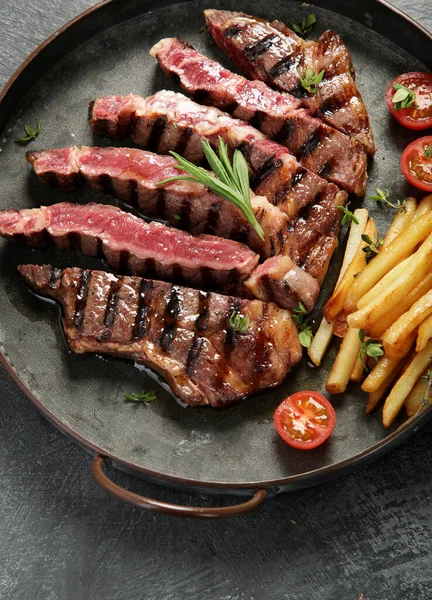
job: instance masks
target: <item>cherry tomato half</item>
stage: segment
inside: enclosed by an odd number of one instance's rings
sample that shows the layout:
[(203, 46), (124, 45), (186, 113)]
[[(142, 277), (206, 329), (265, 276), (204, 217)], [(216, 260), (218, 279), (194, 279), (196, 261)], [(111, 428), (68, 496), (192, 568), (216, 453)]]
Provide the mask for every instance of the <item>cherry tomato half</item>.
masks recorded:
[[(400, 75), (391, 82), (386, 93), (386, 102), (392, 114), (399, 123), (406, 127), (411, 129), (420, 130), (432, 127), (432, 74), (421, 72), (411, 72)], [(394, 83), (400, 84), (411, 90), (415, 93), (415, 103), (408, 108), (395, 109), (395, 104), (393, 98), (397, 90), (394, 89)]]
[(416, 140), (407, 146), (401, 156), (400, 165), (402, 171), (405, 177), (411, 184), (420, 189), (425, 191), (432, 192), (432, 136), (426, 136)]
[(335, 411), (329, 401), (319, 393), (305, 390), (294, 394), (286, 398), (277, 408), (274, 414), (274, 423), (278, 433), (286, 443), (295, 448), (303, 450), (313, 449), (322, 444), (330, 435), (335, 427), (336, 419)]

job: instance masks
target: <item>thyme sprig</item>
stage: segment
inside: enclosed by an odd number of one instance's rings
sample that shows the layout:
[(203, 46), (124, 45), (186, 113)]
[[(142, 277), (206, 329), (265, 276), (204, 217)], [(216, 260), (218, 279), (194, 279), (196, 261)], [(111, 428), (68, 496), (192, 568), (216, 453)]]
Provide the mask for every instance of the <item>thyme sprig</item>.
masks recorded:
[(409, 108), (415, 104), (416, 100), (416, 95), (414, 91), (403, 85), (399, 83), (394, 83), (392, 88), (396, 91), (392, 99), (394, 110), (400, 110)]
[(370, 357), (378, 361), (378, 358), (382, 356), (384, 353), (383, 345), (377, 340), (371, 339), (365, 340), (365, 335), (363, 331), (359, 329), (359, 338), (361, 342), (361, 345), (359, 353), (359, 357), (366, 369), (368, 368), (366, 362), (367, 358)]
[(34, 130), (29, 126), (28, 125), (24, 125), (24, 129), (27, 135), (26, 137), (17, 138), (15, 142), (22, 143), (27, 143), (37, 137), (40, 131), (40, 122), (39, 119)]
[(323, 80), (325, 74), (325, 70), (323, 70), (318, 73), (314, 72), (309, 66), (303, 74), (298, 68), (298, 74), (300, 82), (302, 86), (308, 93), (313, 94), (317, 94), (317, 87), (319, 83)]
[(400, 213), (406, 213), (407, 209), (406, 208), (406, 199), (402, 201), (398, 200), (398, 201), (394, 203), (390, 201), (389, 196), (390, 198), (390, 190), (386, 189), (385, 191), (380, 188), (376, 188), (376, 194), (369, 196), (369, 199), (377, 202), (381, 202), (392, 208), (396, 209)]
[(240, 333), (245, 333), (248, 329), (250, 325), (250, 316), (245, 314), (245, 316), (238, 312), (239, 311), (234, 310), (231, 314), (228, 320), (229, 325), (233, 331)]
[(377, 242), (373, 242), (373, 240), (366, 234), (361, 234), (361, 238), (366, 244), (362, 249), (366, 256), (367, 261), (371, 260), (375, 256), (379, 253), (379, 248), (383, 245), (384, 241), (382, 238), (378, 238)]
[(356, 224), (360, 224), (356, 216), (348, 208), (348, 204), (345, 206), (339, 205), (336, 207), (344, 213), (344, 214), (341, 221), (341, 225), (345, 225), (347, 223), (352, 221)]
[(140, 394), (135, 393), (129, 394), (124, 394), (125, 402), (137, 402), (151, 403), (157, 399), (156, 391), (152, 390), (149, 391), (143, 390)]
[(304, 347), (308, 348), (311, 344), (313, 338), (312, 327), (311, 329), (312, 318), (308, 316), (308, 312), (305, 306), (300, 302), (298, 306), (292, 312), (292, 318), (297, 327), (298, 331), (299, 331), (298, 336), (299, 343)]
[(317, 20), (315, 14), (310, 14), (304, 17), (303, 17), (300, 23), (292, 25), (294, 31), (301, 36), (305, 37), (312, 31), (313, 27)]

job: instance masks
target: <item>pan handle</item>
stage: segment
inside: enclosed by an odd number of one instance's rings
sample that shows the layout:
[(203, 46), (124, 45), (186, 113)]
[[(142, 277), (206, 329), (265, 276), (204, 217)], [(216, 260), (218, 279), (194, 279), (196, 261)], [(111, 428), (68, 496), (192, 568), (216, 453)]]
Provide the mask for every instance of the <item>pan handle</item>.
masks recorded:
[(233, 517), (243, 515), (254, 510), (259, 507), (268, 495), (266, 490), (262, 489), (256, 491), (252, 498), (238, 505), (212, 508), (202, 507), (185, 506), (167, 503), (142, 496), (128, 490), (124, 489), (113, 482), (108, 478), (104, 471), (104, 465), (107, 458), (97, 454), (93, 461), (92, 472), (96, 481), (103, 489), (119, 499), (134, 506), (157, 512), (175, 516), (179, 516), (191, 518), (214, 518)]

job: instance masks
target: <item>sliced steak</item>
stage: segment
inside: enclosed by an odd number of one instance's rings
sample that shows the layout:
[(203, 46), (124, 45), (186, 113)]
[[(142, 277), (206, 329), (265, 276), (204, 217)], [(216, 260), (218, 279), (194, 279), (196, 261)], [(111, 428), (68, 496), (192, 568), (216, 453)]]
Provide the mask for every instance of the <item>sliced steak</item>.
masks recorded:
[(62, 203), (33, 209), (0, 211), (0, 236), (8, 238), (25, 237), (32, 247), (43, 247), (52, 240), (63, 250), (78, 246), (84, 254), (91, 256), (103, 255), (114, 270), (149, 276), (179, 283), (185, 282), (193, 286), (204, 286), (237, 294), (241, 292), (243, 282), (252, 272), (258, 264), (258, 255), (242, 244), (218, 237), (205, 235), (195, 237), (185, 232), (155, 222), (147, 223), (141, 219), (112, 206), (96, 204), (80, 205)]
[[(204, 11), (209, 31), (218, 45), (248, 77), (261, 80), (271, 86), (300, 98), (303, 105), (315, 113), (327, 123), (361, 142), (369, 154), (374, 154), (376, 149), (366, 108), (353, 79), (352, 63), (347, 49), (336, 33), (326, 31), (317, 42), (306, 42), (280, 22), (272, 23), (238, 12), (211, 10)], [(299, 71), (304, 73), (309, 66), (316, 74), (325, 69), (325, 75), (315, 94), (309, 94), (300, 84)]]
[[(281, 383), (293, 365), (299, 361), (302, 354), (297, 335), (297, 331), (289, 312), (258, 300), (250, 301), (136, 277), (118, 277), (108, 273), (70, 268), (64, 270), (45, 265), (21, 265), (18, 270), (26, 282), (37, 292), (59, 301), (63, 308), (62, 323), (70, 349), (79, 354), (92, 352), (108, 354), (132, 360), (150, 367), (165, 377), (174, 395), (186, 405), (208, 405), (219, 407)], [(243, 335), (233, 331), (229, 325), (229, 319), (234, 310), (251, 319), (249, 327)]]
[(33, 166), (35, 172), (43, 182), (60, 186), (65, 192), (74, 189), (80, 180), (84, 180), (92, 190), (111, 194), (137, 209), (145, 216), (168, 221), (172, 226), (197, 234), (205, 233), (219, 236), (244, 243), (265, 258), (281, 253), (283, 249), (288, 220), (286, 215), (264, 197), (252, 195), (251, 202), (255, 215), (265, 233), (265, 240), (261, 239), (240, 210), (232, 203), (220, 197), (201, 184), (188, 181), (175, 181), (160, 187), (157, 182), (180, 175), (175, 166), (177, 162), (173, 157), (163, 156), (137, 149), (123, 148), (73, 147), (26, 153), (27, 159)]
[(315, 244), (325, 236), (337, 237), (342, 213), (337, 207), (345, 203), (347, 194), (299, 164), (286, 148), (270, 140), (260, 132), (243, 121), (237, 120), (213, 107), (203, 107), (182, 95), (169, 91), (162, 91), (146, 99), (133, 95), (115, 101), (111, 96), (94, 101), (91, 110), (91, 123), (97, 133), (117, 136), (117, 124), (121, 123), (122, 134), (126, 131), (128, 118), (132, 139), (140, 145), (162, 153), (175, 150), (193, 162), (199, 163), (203, 160), (202, 139), (206, 139), (216, 148), (220, 137), (227, 143), (231, 151), (237, 148), (243, 152), (252, 173), (251, 186), (255, 193), (263, 195), (289, 216), (289, 239), (284, 248), (284, 254), (288, 255), (300, 266), (304, 265)]
[(192, 46), (175, 38), (166, 38), (157, 43), (150, 51), (164, 71), (178, 79), (184, 90), (193, 97), (196, 101), (215, 106), (230, 113), (235, 117), (249, 122), (271, 138), (287, 147), (297, 158), (302, 165), (349, 192), (364, 196), (367, 176), (367, 158), (362, 144), (310, 115), (307, 110), (300, 108), (301, 101), (290, 96), (271, 89), (261, 81), (250, 81), (224, 68), (218, 63), (197, 52)]

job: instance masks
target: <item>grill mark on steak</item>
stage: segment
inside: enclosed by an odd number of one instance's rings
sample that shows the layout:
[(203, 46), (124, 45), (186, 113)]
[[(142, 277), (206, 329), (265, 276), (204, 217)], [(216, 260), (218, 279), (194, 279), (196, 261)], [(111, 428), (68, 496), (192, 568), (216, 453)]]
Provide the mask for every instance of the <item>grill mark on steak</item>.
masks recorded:
[(267, 52), (274, 42), (279, 38), (275, 34), (270, 34), (260, 40), (256, 41), (244, 48), (244, 54), (247, 59), (253, 62), (258, 58)]
[(98, 183), (100, 187), (101, 190), (105, 193), (109, 195), (115, 195), (115, 190), (113, 184), (112, 179), (109, 175), (105, 174), (103, 174), (98, 177)]
[(263, 182), (267, 178), (271, 175), (278, 169), (282, 166), (283, 162), (282, 159), (277, 159), (273, 156), (266, 160), (256, 172), (252, 175), (251, 180), (251, 188), (258, 188)]
[(302, 145), (299, 151), (299, 155), (303, 158), (308, 156), (314, 152), (319, 145), (321, 141), (321, 132), (320, 128), (316, 128), (312, 133)]
[(282, 75), (290, 70), (293, 65), (297, 62), (294, 56), (291, 55), (283, 58), (272, 67), (269, 72), (269, 78), (272, 80), (276, 79)]
[(157, 193), (156, 208), (157, 217), (162, 218), (164, 218), (166, 213), (166, 191), (163, 187), (158, 187), (156, 193)]
[(164, 352), (168, 353), (170, 347), (173, 341), (175, 335), (177, 320), (181, 306), (181, 301), (178, 286), (172, 286), (168, 302), (165, 309), (163, 330), (162, 331), (159, 340), (159, 345)]
[(230, 305), (226, 314), (225, 323), (226, 321), (226, 332), (224, 348), (224, 356), (225, 360), (229, 363), (233, 351), (235, 346), (236, 340), (238, 333), (233, 329), (229, 323), (230, 316), (235, 312), (239, 312), (240, 304), (239, 299), (233, 299), (233, 301)]
[(226, 38), (229, 39), (235, 36), (240, 33), (241, 29), (237, 26), (233, 26), (226, 29), (225, 29), (223, 33)]
[(138, 305), (136, 313), (135, 320), (132, 331), (132, 339), (138, 340), (144, 337), (149, 329), (150, 323), (148, 317), (150, 307), (147, 298), (148, 293), (153, 289), (153, 282), (150, 280), (141, 279), (139, 288)]
[(199, 291), (199, 297), (198, 316), (195, 324), (196, 328), (199, 332), (203, 332), (207, 329), (209, 316), (209, 307), (210, 293), (201, 291)]
[(134, 208), (138, 208), (138, 184), (137, 180), (131, 179), (129, 179), (128, 186), (128, 190), (129, 202)]
[(187, 127), (182, 133), (179, 140), (174, 149), (178, 154), (183, 155), (185, 151), (190, 139), (193, 134), (194, 133), (192, 128), (188, 127)]
[(181, 229), (189, 230), (188, 229), (191, 221), (190, 216), (191, 216), (192, 206), (191, 199), (187, 197), (183, 199), (182, 204), (180, 210), (180, 214), (179, 225)]
[(122, 284), (123, 278), (119, 277), (117, 280), (111, 283), (106, 303), (106, 308), (103, 320), (105, 326), (111, 329), (114, 324), (117, 312), (118, 303), (119, 297), (119, 292)]
[(153, 124), (150, 134), (148, 142), (148, 148), (150, 151), (157, 152), (159, 145), (160, 140), (166, 128), (168, 121), (167, 117), (163, 116), (159, 116), (161, 117), (156, 118)]
[(49, 281), (49, 287), (52, 289), (56, 287), (57, 283), (61, 278), (63, 273), (63, 269), (57, 268), (58, 267), (52, 269), (52, 272)]
[(268, 362), (268, 351), (267, 344), (265, 344), (262, 331), (263, 327), (268, 315), (268, 304), (265, 304), (263, 308), (262, 314), (260, 318), (256, 329), (258, 338), (258, 342), (255, 347), (254, 366), (254, 381), (258, 381), (260, 377), (263, 370), (267, 368)]
[(80, 282), (78, 291), (76, 297), (76, 301), (75, 310), (73, 316), (73, 324), (77, 329), (81, 330), (83, 322), (88, 295), (90, 282), (92, 276), (92, 272), (88, 270), (80, 270)]
[(204, 338), (194, 335), (193, 339), (187, 358), (185, 368), (186, 374), (190, 376), (194, 369), (195, 364), (203, 347), (204, 343)]
[(249, 121), (250, 125), (257, 128), (257, 129), (261, 129), (262, 124), (264, 121), (266, 117), (266, 113), (262, 111), (259, 110), (258, 109)]
[(206, 229), (210, 234), (214, 234), (217, 230), (220, 217), (221, 202), (215, 201), (210, 207), (207, 213), (206, 222)]

